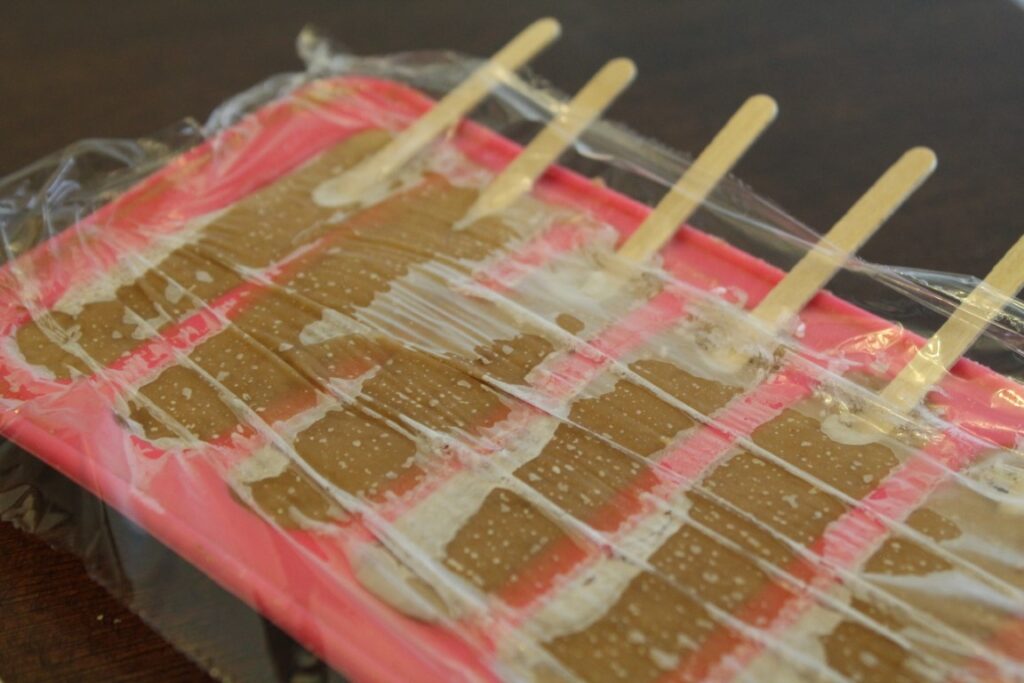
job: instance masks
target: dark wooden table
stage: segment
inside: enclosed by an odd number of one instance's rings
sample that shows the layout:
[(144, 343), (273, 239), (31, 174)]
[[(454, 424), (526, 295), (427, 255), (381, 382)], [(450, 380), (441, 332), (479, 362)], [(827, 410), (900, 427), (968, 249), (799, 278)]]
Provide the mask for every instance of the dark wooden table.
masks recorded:
[[(82, 3), (72, 2), (5, 2), (0, 9), (0, 175), (82, 137), (141, 136), (190, 114), (201, 118), (224, 97), (274, 73), (298, 68), (292, 41), (303, 23), (315, 22), (362, 54), (422, 48), (449, 48), (486, 55), (531, 19), (551, 12), (565, 23), (565, 37), (535, 63), (537, 70), (566, 91), (579, 87), (608, 57), (626, 54), (637, 61), (641, 77), (610, 115), (682, 151), (698, 149), (746, 96), (760, 90), (778, 97), (781, 118), (738, 168), (738, 175), (812, 226), (827, 227), (903, 149), (915, 144), (931, 145), (941, 158), (938, 174), (861, 253), (871, 260), (982, 275), (1024, 228), (1024, 7), (1009, 0), (861, 0), (857, 3), (816, 0), (704, 2), (618, 2), (525, 0), (500, 4), (446, 0), (418, 3), (387, 0), (280, 2), (265, 0)], [(5, 681), (203, 680), (207, 677), (87, 578), (79, 560), (0, 523), (0, 677)], [(64, 504), (149, 548), (174, 587), (154, 609), (153, 596), (133, 594), (133, 604), (145, 612), (207, 599), (224, 601), (224, 622), (181, 626), (199, 645), (222, 642), (227, 623), (260, 630), (258, 619), (125, 523), (52, 473), (37, 474)], [(241, 679), (288, 678), (303, 661), (301, 653), (270, 677), (236, 661), (227, 667)], [(267, 626), (263, 635), (248, 634), (269, 651), (289, 651), (287, 640)], [(40, 467), (17, 453), (6, 466)], [(95, 554), (95, 537), (73, 540)], [(324, 677), (307, 665), (306, 681)], [(14, 498), (8, 490), (0, 498), (6, 508)], [(118, 576), (105, 579), (119, 591)]]

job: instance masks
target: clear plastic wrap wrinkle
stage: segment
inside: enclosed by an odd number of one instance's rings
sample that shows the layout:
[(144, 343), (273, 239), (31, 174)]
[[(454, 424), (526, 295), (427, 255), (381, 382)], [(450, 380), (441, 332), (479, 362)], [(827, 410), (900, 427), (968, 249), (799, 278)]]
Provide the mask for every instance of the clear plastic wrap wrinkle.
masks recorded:
[[(656, 260), (643, 266), (627, 264), (614, 253), (688, 161), (612, 122), (595, 123), (532, 191), (495, 215), (463, 221), (479, 194), (564, 98), (534, 78), (503, 85), (458, 128), (355, 199), (335, 208), (316, 201), (316, 189), (372, 155), (473, 69), (473, 59), (435, 53), (356, 58), (306, 30), (298, 41), (307, 71), (274, 77), (223, 103), (203, 126), (186, 122), (146, 141), (84, 140), (0, 181), (0, 366), (0, 430), (11, 442), (0, 460), (3, 517), (83, 555), (92, 573), (171, 642), (224, 680), (286, 680), (297, 671), (327, 679), (307, 650), (353, 681), (1012, 680), (1024, 679), (1024, 474), (1020, 304), (1009, 307), (976, 347), (978, 360), (962, 360), (911, 414), (896, 414), (877, 394), (932, 329), (974, 286), (967, 278), (854, 262), (781, 333), (765, 340), (747, 312), (817, 240), (816, 234), (734, 179), (724, 182)], [(865, 417), (886, 414), (891, 430), (864, 430)], [(203, 600), (164, 600), (196, 582)], [(274, 626), (228, 600), (214, 582), (252, 606)], [(89, 491), (75, 495), (40, 460)], [(104, 504), (114, 509), (115, 524), (96, 523)], [(192, 565), (173, 564), (165, 546)]]

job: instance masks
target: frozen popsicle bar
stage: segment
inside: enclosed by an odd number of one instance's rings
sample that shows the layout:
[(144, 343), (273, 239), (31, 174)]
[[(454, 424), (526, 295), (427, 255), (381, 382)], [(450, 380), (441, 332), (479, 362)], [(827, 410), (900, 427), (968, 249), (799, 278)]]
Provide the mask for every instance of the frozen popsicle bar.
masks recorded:
[[(722, 303), (717, 294), (671, 277), (658, 264), (606, 270), (622, 234), (598, 213), (537, 193), (467, 225), (463, 220), (494, 173), (443, 140), (355, 201), (330, 207), (315, 200), (316, 189), (371, 157), (394, 137), (378, 128), (354, 135), (241, 199), (158, 239), (119, 268), (69, 292), (12, 336), (20, 358), (32, 371), (70, 387), (84, 381), (125, 380), (115, 408), (132, 439), (169, 453), (230, 463), (228, 482), (239, 510), (283, 534), (332, 535), (358, 528), (342, 546), (362, 588), (408, 619), (459, 635), (487, 630), (488, 654), (501, 670), (539, 680), (651, 681), (784, 675), (870, 681), (944, 679), (978, 659), (1011, 664), (1021, 651), (989, 644), (1019, 612), (1021, 539), (1002, 523), (1015, 510), (1007, 473), (991, 464), (954, 480), (902, 518), (878, 517), (885, 530), (828, 584), (819, 577), (846, 542), (839, 530), (935, 436), (884, 435), (856, 442), (828, 421), (841, 392), (828, 382), (796, 400), (772, 393), (789, 353), (774, 348), (740, 369), (714, 369), (714, 336), (700, 336), (723, 320), (705, 314)], [(782, 336), (774, 341), (791, 350), (800, 344)]]
[[(449, 435), (471, 444), (508, 417), (514, 399), (495, 387), (493, 380), (527, 386), (530, 372), (554, 352), (557, 341), (535, 333), (495, 339), (461, 358), (416, 351), (350, 320), (364, 308), (414, 324), (399, 308), (404, 282), (418, 265), (481, 262), (516, 234), (496, 219), (458, 230), (455, 225), (476, 196), (435, 174), (339, 220), (304, 198), (319, 180), (336, 171), (346, 154), (331, 152), (261, 192), (259, 198), (225, 212), (201, 229), (195, 251), (178, 250), (115, 296), (121, 319), (131, 300), (122, 292), (151, 291), (154, 277), (181, 284), (186, 256), (189, 269), (221, 274), (205, 278), (175, 301), (146, 299), (151, 309), (131, 309), (142, 319), (178, 320), (243, 283), (242, 268), (264, 268), (290, 256), (264, 289), (239, 300), (225, 329), (199, 342), (181, 362), (169, 366), (139, 388), (130, 418), (147, 438), (215, 442), (256, 421), (278, 424), (335, 397), (330, 381), (344, 380), (345, 399), (292, 436), (293, 456), (279, 454), (276, 474), (245, 482), (257, 510), (286, 527), (327, 521), (343, 513), (324, 483), (369, 501), (416, 488), (430, 472), (431, 435)], [(784, 573), (797, 558), (789, 544), (807, 547), (897, 464), (897, 455), (881, 444), (853, 448), (830, 440), (814, 417), (789, 409), (754, 432), (751, 441), (764, 452), (738, 451), (712, 470), (688, 496), (687, 522), (649, 551), (650, 569), (639, 571), (587, 626), (552, 636), (543, 645), (558, 661), (585, 679), (653, 680), (683, 665), (720, 631), (731, 631), (723, 616), (764, 611), (751, 621), (754, 629), (769, 623), (774, 605), (758, 605), (771, 581), (766, 564)], [(517, 482), (515, 490), (496, 482), (449, 537), (438, 559), (442, 566), (475, 589), (511, 601), (560, 600), (544, 594), (588, 552), (566, 520), (610, 534), (641, 509), (638, 498), (652, 458), (700, 421), (674, 402), (710, 416), (743, 389), (695, 375), (664, 359), (640, 358), (608, 390), (573, 400), (545, 444), (505, 475)], [(75, 319), (82, 348), (102, 367), (129, 351), (146, 338), (125, 328), (120, 339), (102, 339), (90, 317), (105, 303), (88, 302)], [(266, 216), (266, 238), (242, 255), (231, 253), (230, 227), (251, 220), (251, 215)], [(58, 357), (35, 352), (30, 331), (19, 339), (27, 360), (61, 372)], [(528, 309), (532, 282), (528, 281), (510, 299)], [(381, 136), (369, 134), (339, 147), (349, 150)], [(319, 239), (323, 244), (306, 254), (292, 254)], [(569, 315), (555, 303), (547, 318)], [(557, 268), (543, 280), (558, 283)], [(861, 640), (877, 633), (862, 626)]]

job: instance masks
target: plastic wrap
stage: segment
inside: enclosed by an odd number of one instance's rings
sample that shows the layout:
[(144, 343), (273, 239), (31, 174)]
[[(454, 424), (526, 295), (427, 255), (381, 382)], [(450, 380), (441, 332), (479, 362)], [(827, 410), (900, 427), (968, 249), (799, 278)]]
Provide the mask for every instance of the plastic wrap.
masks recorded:
[[(685, 167), (686, 159), (613, 123), (597, 122), (533, 191), (500, 214), (467, 224), (461, 219), (476, 195), (555, 109), (562, 96), (533, 78), (501, 85), (468, 121), (356, 201), (331, 209), (313, 200), (316, 188), (377, 149), (469, 73), (477, 61), (443, 52), (368, 58), (339, 53), (308, 30), (298, 40), (307, 71), (274, 77), (223, 103), (203, 126), (189, 121), (144, 141), (90, 139), (0, 181), (0, 224), (5, 260), (0, 277), (0, 432), (116, 509), (117, 524), (98, 524), (94, 512), (46, 503), (48, 485), (32, 458), (8, 447), (0, 473), (6, 519), (75, 548), (93, 573), (174, 644), (225, 680), (272, 680), (293, 674), (251, 613), (224, 605), (212, 587), (194, 600), (143, 600), (139, 596), (185, 594), (181, 579), (153, 569), (160, 551), (143, 529), (354, 681), (555, 680), (1014, 680), (1024, 677), (1024, 483), (1021, 304), (1010, 306), (971, 352), (985, 365), (963, 359), (911, 415), (896, 415), (876, 393), (976, 283), (967, 278), (852, 261), (783, 333), (766, 340), (746, 313), (818, 237), (736, 180), (725, 181), (653, 263), (634, 267), (613, 252)], [(888, 413), (891, 430), (865, 430), (863, 417)], [(182, 624), (202, 623), (214, 636), (202, 638)]]

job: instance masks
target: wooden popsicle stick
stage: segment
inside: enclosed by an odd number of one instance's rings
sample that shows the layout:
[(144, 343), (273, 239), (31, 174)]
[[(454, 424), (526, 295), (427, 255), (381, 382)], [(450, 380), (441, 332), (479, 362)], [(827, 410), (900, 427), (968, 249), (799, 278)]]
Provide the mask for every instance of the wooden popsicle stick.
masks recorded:
[(617, 97), (635, 79), (636, 67), (632, 60), (619, 58), (607, 63), (576, 95), (568, 104), (563, 105), (547, 125), (483, 192), (467, 214), (466, 222), (501, 211), (530, 189), (536, 180), (565, 150)]
[(908, 151), (880, 177), (815, 246), (789, 272), (752, 311), (752, 315), (764, 324), (769, 332), (775, 332), (803, 308), (812, 297), (833, 277), (836, 272), (894, 212), (934, 171), (937, 161), (933, 151), (922, 146)]
[(1024, 236), (1000, 260), (981, 284), (974, 289), (950, 317), (885, 388), (879, 395), (901, 415), (915, 408), (942, 377), (976, 340), (988, 325), (1016, 295), (1024, 285)]
[(338, 177), (326, 181), (314, 190), (314, 200), (325, 206), (338, 206), (358, 200), (364, 191), (374, 183), (394, 172), (473, 108), (501, 81), (532, 58), (559, 36), (561, 29), (560, 25), (554, 18), (545, 18), (531, 24), (412, 124), (400, 133), (378, 152)]
[(719, 132), (636, 231), (632, 234), (618, 251), (619, 256), (635, 263), (644, 262), (660, 250), (672, 237), (680, 225), (688, 219), (718, 183), (774, 119), (778, 108), (774, 99), (766, 95), (755, 95), (747, 100)]

